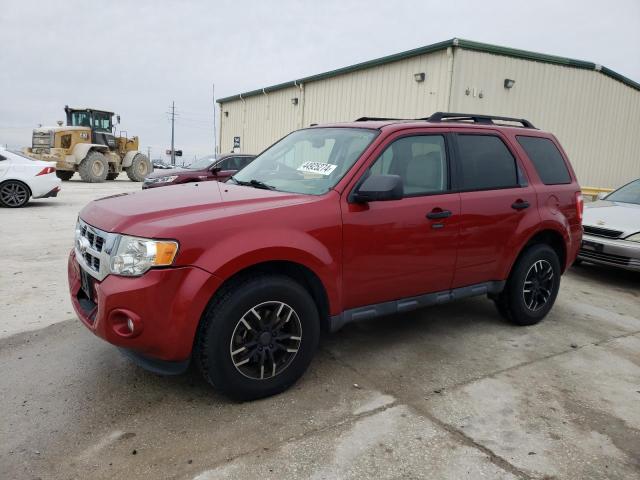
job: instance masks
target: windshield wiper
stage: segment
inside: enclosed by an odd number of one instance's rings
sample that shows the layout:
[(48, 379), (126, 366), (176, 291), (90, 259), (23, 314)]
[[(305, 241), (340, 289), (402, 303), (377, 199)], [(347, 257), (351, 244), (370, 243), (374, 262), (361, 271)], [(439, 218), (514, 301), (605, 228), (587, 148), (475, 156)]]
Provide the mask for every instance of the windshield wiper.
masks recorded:
[(251, 179), (250, 181), (245, 181), (239, 180), (233, 176), (229, 178), (236, 183), (236, 184), (244, 186), (250, 186), (256, 188), (271, 190), (275, 190), (275, 187), (272, 186), (260, 181), (255, 179)]

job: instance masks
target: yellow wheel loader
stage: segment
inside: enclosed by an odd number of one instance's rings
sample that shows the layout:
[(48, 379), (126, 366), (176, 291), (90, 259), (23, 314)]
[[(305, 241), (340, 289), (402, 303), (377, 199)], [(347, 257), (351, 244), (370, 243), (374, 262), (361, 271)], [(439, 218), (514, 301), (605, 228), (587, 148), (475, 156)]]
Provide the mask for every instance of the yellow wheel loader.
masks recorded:
[(88, 108), (78, 109), (65, 106), (66, 126), (59, 122), (57, 127), (41, 127), (33, 130), (32, 146), (23, 152), (35, 159), (56, 162), (56, 175), (63, 180), (69, 180), (77, 171), (84, 182), (96, 183), (115, 179), (124, 170), (131, 181), (140, 182), (153, 171), (152, 163), (145, 155), (138, 151), (139, 145), (138, 137), (129, 138), (121, 132), (117, 137), (115, 133), (114, 116), (118, 124), (120, 119), (112, 112)]

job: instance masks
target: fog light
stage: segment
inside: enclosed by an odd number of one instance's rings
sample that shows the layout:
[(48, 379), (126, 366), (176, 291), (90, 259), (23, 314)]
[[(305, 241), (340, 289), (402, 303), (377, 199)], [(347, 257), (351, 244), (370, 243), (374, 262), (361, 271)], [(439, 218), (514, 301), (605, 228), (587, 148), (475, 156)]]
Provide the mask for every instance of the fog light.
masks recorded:
[(132, 319), (130, 318), (128, 318), (127, 322), (127, 326), (130, 332), (133, 333), (134, 331), (134, 324)]

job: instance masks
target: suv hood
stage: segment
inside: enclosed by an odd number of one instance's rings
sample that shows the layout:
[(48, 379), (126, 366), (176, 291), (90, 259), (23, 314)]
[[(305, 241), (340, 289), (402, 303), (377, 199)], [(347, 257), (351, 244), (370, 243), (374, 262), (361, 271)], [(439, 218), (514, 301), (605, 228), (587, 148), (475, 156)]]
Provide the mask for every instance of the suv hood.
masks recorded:
[(605, 228), (624, 232), (622, 238), (640, 231), (640, 205), (603, 200), (584, 205), (585, 206), (583, 225)]
[(312, 201), (317, 197), (310, 195), (294, 194), (215, 182), (181, 184), (131, 193), (115, 195), (96, 200), (84, 207), (80, 213), (80, 217), (89, 224), (104, 231), (154, 238), (177, 238), (182, 227), (190, 228), (197, 224), (222, 218)]

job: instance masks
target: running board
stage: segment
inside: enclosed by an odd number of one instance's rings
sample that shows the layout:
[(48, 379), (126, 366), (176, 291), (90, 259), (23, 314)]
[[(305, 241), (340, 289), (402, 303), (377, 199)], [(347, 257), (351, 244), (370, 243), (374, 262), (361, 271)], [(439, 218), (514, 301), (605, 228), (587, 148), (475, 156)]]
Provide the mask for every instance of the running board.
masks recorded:
[(452, 301), (470, 297), (488, 294), (499, 294), (504, 288), (506, 281), (492, 281), (439, 292), (431, 293), (418, 296), (355, 308), (343, 311), (341, 314), (330, 317), (329, 322), (330, 331), (335, 332), (347, 324), (353, 322), (372, 319), (377, 317), (407, 312), (429, 306), (447, 303)]

